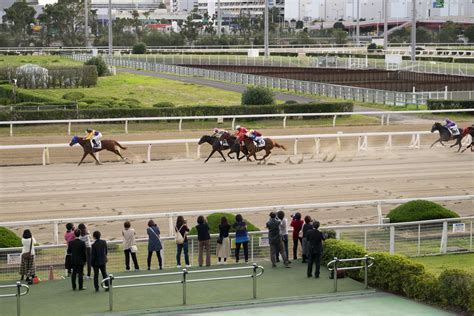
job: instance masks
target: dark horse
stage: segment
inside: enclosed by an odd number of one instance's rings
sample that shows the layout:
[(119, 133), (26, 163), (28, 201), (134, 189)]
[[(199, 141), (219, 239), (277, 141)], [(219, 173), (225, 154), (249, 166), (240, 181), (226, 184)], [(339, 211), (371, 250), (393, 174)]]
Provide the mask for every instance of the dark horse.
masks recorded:
[(438, 140), (437, 140), (432, 144), (430, 148), (432, 148), (435, 144), (439, 142), (444, 146), (443, 142), (451, 141), (452, 140), (456, 140), (455, 144), (451, 145), (450, 148), (455, 146), (458, 145), (458, 153), (460, 150), (462, 145), (461, 144), (462, 136), (460, 132), (457, 136), (452, 136), (452, 134), (450, 130), (446, 127), (441, 124), (441, 123), (437, 122), (432, 126), (431, 133), (438, 131), (440, 136)]
[(465, 128), (462, 133), (462, 137), (464, 137), (468, 135), (466, 134), (470, 134), (471, 138), (471, 143), (466, 148), (461, 151), (462, 153), (468, 149), (469, 148), (471, 148), (471, 152), (474, 151), (474, 124), (473, 126)]
[[(256, 160), (264, 160), (271, 154), (271, 150), (276, 147), (281, 149), (286, 150), (286, 147), (277, 143), (269, 138), (264, 138), (265, 143), (265, 147), (257, 147), (252, 139), (246, 136), (245, 135), (243, 140), (245, 145), (248, 151), (247, 157), (248, 161), (252, 155)], [(262, 159), (257, 159), (256, 154), (256, 152), (261, 151), (261, 150), (265, 150), (265, 154)]]
[(97, 149), (95, 148), (93, 149), (90, 141), (78, 136), (74, 136), (71, 141), (69, 145), (72, 146), (78, 143), (83, 147), (84, 153), (82, 158), (78, 164), (79, 165), (81, 164), (87, 155), (91, 155), (93, 157), (97, 164), (101, 164), (97, 158), (94, 153), (99, 151), (104, 150), (110, 151), (114, 153), (124, 160), (127, 160), (120, 153), (120, 148), (125, 150), (127, 148), (120, 145), (116, 140), (101, 140), (101, 148)]
[[(232, 136), (228, 133), (226, 133), (221, 137), (227, 141), (227, 145), (223, 145), (217, 137), (213, 136), (206, 135), (202, 136), (198, 143), (200, 145), (204, 143), (208, 143), (212, 146), (212, 150), (208, 157), (204, 162), (205, 163), (211, 158), (216, 151), (220, 154), (225, 162), (226, 160), (222, 152), (222, 151), (230, 149), (227, 155), (231, 160), (235, 158), (229, 155), (232, 153), (236, 153), (236, 158), (239, 160), (246, 156), (240, 157), (240, 153), (241, 149), (240, 146), (236, 140), (236, 137)], [(246, 153), (246, 150), (243, 150), (244, 154)]]

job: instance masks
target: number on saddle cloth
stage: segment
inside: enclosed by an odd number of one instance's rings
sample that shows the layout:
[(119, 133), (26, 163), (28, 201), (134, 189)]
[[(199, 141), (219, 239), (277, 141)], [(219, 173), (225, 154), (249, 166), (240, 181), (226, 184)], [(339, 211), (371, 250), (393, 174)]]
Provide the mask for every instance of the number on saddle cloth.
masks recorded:
[(460, 134), (459, 128), (458, 128), (455, 126), (448, 128), (450, 131), (452, 135), (452, 136), (456, 136)]
[(95, 150), (101, 149), (101, 141), (97, 139), (98, 140), (94, 140), (93, 138), (92, 142), (94, 151)]
[(254, 143), (257, 148), (265, 147), (265, 140), (261, 137), (257, 137), (254, 139)]

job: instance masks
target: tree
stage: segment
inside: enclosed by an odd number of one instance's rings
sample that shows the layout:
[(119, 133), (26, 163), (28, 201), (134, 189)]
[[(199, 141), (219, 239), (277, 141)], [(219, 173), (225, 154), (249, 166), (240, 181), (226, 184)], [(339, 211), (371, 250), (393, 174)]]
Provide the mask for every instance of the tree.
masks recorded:
[(452, 21), (448, 21), (442, 25), (439, 35), (439, 42), (444, 43), (452, 43), (457, 41), (458, 29), (457, 31), (456, 26)]
[(335, 38), (336, 44), (345, 44), (347, 41), (347, 37), (348, 35), (346, 31), (338, 29), (334, 29), (333, 33), (332, 31), (332, 36)]
[(472, 26), (467, 27), (464, 32), (464, 36), (467, 38), (470, 43), (473, 43), (474, 41), (474, 25), (470, 25)]
[(161, 9), (166, 9), (167, 8), (165, 4), (165, 3), (162, 2), (160, 3), (158, 8)]
[(303, 21), (299, 20), (296, 22), (296, 29), (301, 29), (305, 26), (304, 25)]
[(30, 24), (35, 21), (35, 16), (36, 12), (33, 7), (29, 6), (24, 2), (16, 2), (10, 7), (5, 10), (5, 14), (3, 17), (3, 22), (8, 22), (12, 24), (10, 28), (14, 36), (20, 36), (22, 40), (26, 40), (30, 31)]
[(180, 34), (187, 39), (190, 44), (197, 39), (199, 32), (200, 27), (201, 29), (202, 24), (201, 22), (197, 22), (193, 21), (194, 19), (194, 14), (190, 14), (187, 18), (185, 22), (181, 25), (181, 29)]
[(333, 26), (334, 29), (338, 29), (343, 30), (345, 29), (345, 25), (342, 22), (338, 21), (339, 22), (335, 22)]

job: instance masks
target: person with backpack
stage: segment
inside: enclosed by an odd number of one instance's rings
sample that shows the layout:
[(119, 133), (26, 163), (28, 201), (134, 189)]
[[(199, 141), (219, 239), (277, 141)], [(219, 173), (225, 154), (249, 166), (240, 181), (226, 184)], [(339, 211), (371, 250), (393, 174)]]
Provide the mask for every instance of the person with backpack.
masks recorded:
[(185, 263), (187, 268), (191, 267), (189, 260), (188, 249), (188, 242), (187, 233), (190, 231), (183, 216), (178, 216), (175, 228), (175, 237), (177, 245), (177, 255), (176, 253), (177, 268), (181, 268), (181, 253), (184, 252)]

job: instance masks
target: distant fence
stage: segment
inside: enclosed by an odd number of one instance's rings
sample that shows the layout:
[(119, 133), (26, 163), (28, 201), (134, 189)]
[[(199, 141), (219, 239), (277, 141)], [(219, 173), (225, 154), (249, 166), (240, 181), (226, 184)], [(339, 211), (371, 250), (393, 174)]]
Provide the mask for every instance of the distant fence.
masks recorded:
[[(436, 220), (394, 224), (331, 226), (322, 227), (321, 230), (335, 230), (337, 239), (353, 241), (369, 252), (380, 251), (402, 254), (410, 256), (430, 255), (454, 252), (473, 252), (473, 230), (474, 216), (454, 219)], [(64, 268), (64, 258), (66, 250), (66, 245), (48, 245), (35, 247), (36, 254), (35, 258), (38, 276), (47, 279), (50, 266), (56, 271), (56, 276), (65, 275)], [(14, 280), (18, 279), (20, 253), (22, 248), (0, 248), (0, 280)], [(269, 259), (269, 245), (266, 231), (249, 232), (250, 240), (248, 246), (250, 263)], [(109, 247), (107, 269), (109, 273), (121, 272), (125, 270), (124, 258), (121, 240), (108, 241)], [(161, 237), (163, 247), (162, 252), (164, 267), (175, 267), (176, 244), (173, 237)], [(147, 253), (147, 239), (137, 239), (138, 250), (137, 255), (140, 268), (145, 270)], [(196, 236), (188, 236), (190, 265), (197, 265), (198, 242)], [(217, 233), (211, 236), (211, 244), (212, 264), (216, 264)], [(230, 234), (231, 242), (231, 256), (227, 262), (234, 262), (235, 234)], [(157, 269), (158, 265), (155, 258), (153, 260), (152, 269)], [(107, 231), (102, 230), (102, 236), (107, 239)], [(243, 260), (243, 250), (240, 254), (241, 263)]]

